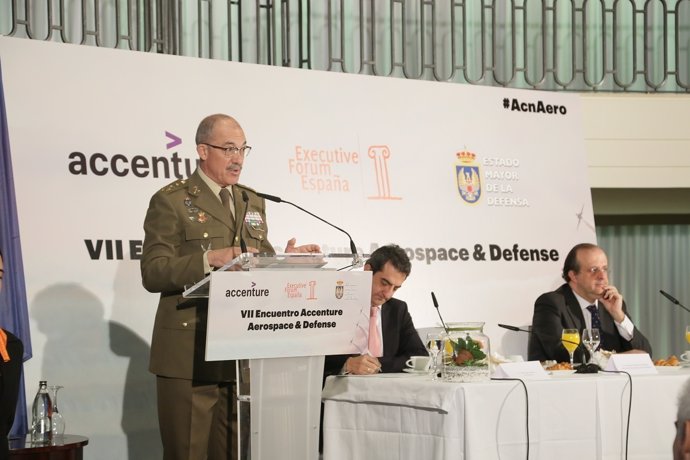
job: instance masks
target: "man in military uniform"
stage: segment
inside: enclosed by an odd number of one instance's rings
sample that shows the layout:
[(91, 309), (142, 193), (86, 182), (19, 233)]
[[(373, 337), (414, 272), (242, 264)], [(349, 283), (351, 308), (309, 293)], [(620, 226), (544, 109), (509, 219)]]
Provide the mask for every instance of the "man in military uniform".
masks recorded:
[[(188, 179), (176, 181), (160, 190), (151, 198), (144, 224), (145, 235), (141, 264), (143, 285), (148, 291), (161, 293), (152, 336), (149, 371), (156, 374), (159, 424), (165, 459), (220, 459), (235, 458), (237, 448), (232, 441), (231, 430), (235, 376), (235, 361), (205, 362), (207, 300), (190, 301), (181, 297), (184, 288), (202, 279), (212, 270), (223, 266), (241, 253), (240, 241), (244, 239), (248, 252), (275, 253), (268, 240), (264, 200), (251, 189), (238, 183), (245, 159), (252, 148), (247, 145), (244, 132), (238, 122), (228, 115), (216, 114), (202, 120), (197, 130), (195, 142), (200, 161), (199, 167)], [(285, 252), (320, 252), (318, 245), (295, 246), (295, 238), (288, 242)]]

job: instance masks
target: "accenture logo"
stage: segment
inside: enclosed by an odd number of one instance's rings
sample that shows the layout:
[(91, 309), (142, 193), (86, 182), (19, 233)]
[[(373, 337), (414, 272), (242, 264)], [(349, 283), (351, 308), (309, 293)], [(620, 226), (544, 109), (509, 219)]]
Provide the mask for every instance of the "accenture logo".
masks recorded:
[(562, 105), (545, 104), (543, 101), (539, 100), (535, 102), (525, 102), (515, 98), (503, 98), (502, 105), (503, 103), (503, 108), (512, 111), (547, 114), (552, 115), (567, 115), (567, 108)]
[[(100, 152), (86, 153), (75, 151), (69, 154), (67, 168), (70, 174), (78, 176), (104, 176), (113, 175), (119, 177), (126, 177), (131, 175), (140, 178), (154, 177), (152, 178), (182, 179), (191, 175), (198, 165), (198, 159), (181, 158), (176, 150), (169, 156), (153, 156), (117, 154), (109, 155)], [(168, 140), (165, 149), (170, 150), (182, 144), (182, 139), (172, 133), (165, 131), (165, 136)]]
[(256, 289), (256, 283), (252, 281), (250, 288), (246, 289), (230, 289), (226, 290), (225, 297), (266, 297), (270, 295), (269, 289)]

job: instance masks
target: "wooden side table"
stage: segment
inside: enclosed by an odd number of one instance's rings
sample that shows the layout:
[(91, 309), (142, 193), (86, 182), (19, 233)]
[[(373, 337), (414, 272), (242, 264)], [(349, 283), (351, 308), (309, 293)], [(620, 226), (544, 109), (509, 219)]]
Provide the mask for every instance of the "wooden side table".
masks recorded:
[(9, 460), (83, 460), (83, 447), (88, 444), (88, 438), (83, 436), (66, 434), (53, 439), (49, 445), (44, 444), (38, 445), (32, 443), (30, 437), (15, 439), (10, 439), (9, 444)]

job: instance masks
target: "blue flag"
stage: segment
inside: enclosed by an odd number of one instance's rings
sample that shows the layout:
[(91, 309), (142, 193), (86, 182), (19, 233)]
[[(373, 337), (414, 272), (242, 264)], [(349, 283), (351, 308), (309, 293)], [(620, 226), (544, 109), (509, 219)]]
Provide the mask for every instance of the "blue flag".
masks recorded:
[[(2, 79), (2, 67), (0, 63), (0, 247), (2, 251), (5, 274), (3, 278), (3, 288), (0, 294), (0, 326), (14, 334), (24, 343), (24, 361), (32, 357), (28, 311), (19, 229), (16, 200), (13, 177), (5, 100)], [(24, 377), (22, 372), (19, 395), (15, 419), (10, 436), (24, 436), (27, 432), (27, 408), (25, 392)]]

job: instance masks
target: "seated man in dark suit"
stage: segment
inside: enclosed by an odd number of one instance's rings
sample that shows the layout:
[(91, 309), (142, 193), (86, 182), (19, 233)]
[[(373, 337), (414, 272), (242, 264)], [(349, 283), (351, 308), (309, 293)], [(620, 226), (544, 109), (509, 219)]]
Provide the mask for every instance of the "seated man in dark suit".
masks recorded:
[[(9, 457), (8, 448), (8, 435), (13, 425), (19, 391), (20, 376), (22, 368), (23, 348), (23, 344), (17, 337), (1, 328), (0, 330), (0, 459), (4, 459)], [(4, 269), (2, 253), (0, 251), (0, 292), (2, 289), (2, 281), (4, 274)]]
[[(560, 341), (563, 328), (571, 328), (579, 330), (595, 327), (599, 329), (601, 337), (600, 349), (619, 352), (638, 350), (652, 354), (651, 345), (645, 337), (634, 325), (627, 314), (627, 308), (622, 296), (614, 286), (609, 284), (607, 256), (601, 248), (593, 244), (583, 243), (572, 248), (565, 259), (562, 275), (566, 282), (555, 291), (542, 294), (535, 302), (532, 324), (532, 332), (528, 347), (528, 360), (555, 360), (559, 362), (570, 361), (569, 354)], [(588, 358), (585, 347), (579, 347), (575, 353), (575, 362), (585, 362)]]
[[(325, 376), (343, 373), (356, 374), (371, 374), (379, 372), (401, 372), (410, 356), (422, 355), (426, 356), (428, 353), (416, 330), (405, 302), (392, 298), (393, 294), (400, 288), (410, 273), (411, 269), (410, 261), (403, 249), (396, 245), (386, 245), (375, 250), (365, 264), (364, 269), (372, 272), (371, 312), (375, 315), (376, 324), (371, 326), (376, 328), (377, 334), (370, 334), (369, 347), (360, 355), (335, 355), (326, 357), (324, 372)], [(379, 343), (372, 343), (376, 335), (382, 339)]]

